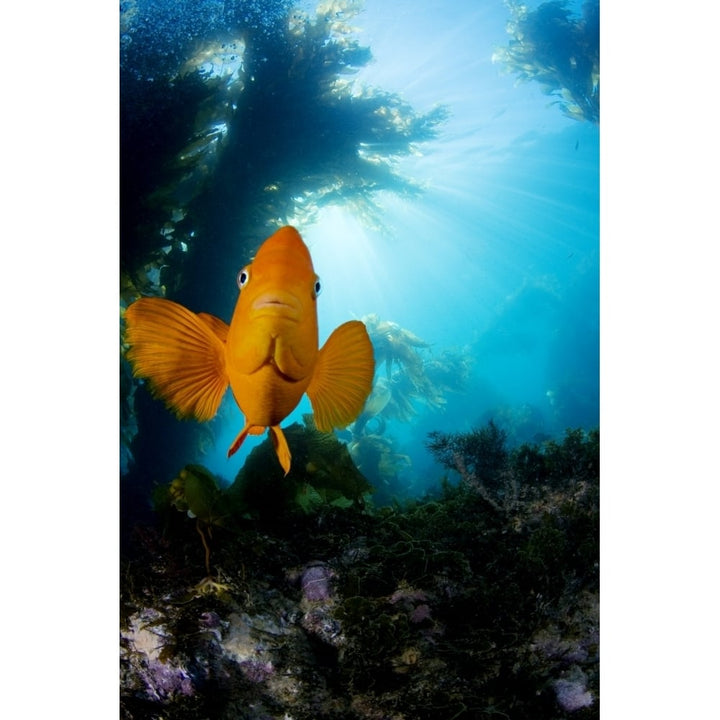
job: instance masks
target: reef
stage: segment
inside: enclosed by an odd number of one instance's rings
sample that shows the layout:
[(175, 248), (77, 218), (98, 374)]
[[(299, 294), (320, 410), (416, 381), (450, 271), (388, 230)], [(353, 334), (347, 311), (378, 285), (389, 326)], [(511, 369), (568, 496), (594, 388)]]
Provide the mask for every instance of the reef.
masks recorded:
[(599, 16), (599, 0), (588, 0), (582, 4), (582, 18), (572, 17), (568, 0), (552, 0), (542, 3), (533, 11), (526, 5), (512, 1), (507, 3), (511, 16), (506, 28), (512, 38), (507, 46), (496, 50), (492, 59), (523, 81), (534, 81), (541, 84), (545, 93), (555, 97), (554, 103), (569, 117), (598, 124), (600, 115)]
[[(511, 717), (516, 720), (599, 717), (598, 431), (569, 430), (563, 439), (507, 449), (502, 430), (490, 424), (466, 434), (431, 433), (426, 442), (448, 473), (433, 495), (402, 505), (375, 507), (366, 486), (357, 477), (307, 504), (298, 489), (313, 478), (316, 432), (308, 425), (295, 428), (308, 459), (299, 470), (305, 480), (265, 476), (265, 492), (238, 492), (262, 482), (259, 462), (224, 489), (193, 466), (169, 484), (152, 523), (134, 527), (131, 556), (122, 559), (121, 608), (121, 717), (126, 720), (153, 717), (243, 719), (349, 720)], [(205, 551), (194, 527), (199, 518), (214, 530), (210, 545), (212, 583), (198, 583), (205, 573)], [(323, 449), (326, 464), (341, 463), (342, 453), (332, 445)]]

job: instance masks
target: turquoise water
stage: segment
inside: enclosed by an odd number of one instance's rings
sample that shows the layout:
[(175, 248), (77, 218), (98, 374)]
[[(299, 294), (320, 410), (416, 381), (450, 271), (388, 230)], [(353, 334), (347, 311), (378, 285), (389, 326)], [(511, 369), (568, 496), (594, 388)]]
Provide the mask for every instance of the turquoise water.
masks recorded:
[[(364, 145), (357, 151), (390, 157), (394, 176), (370, 193), (371, 208), (343, 184), (330, 201), (310, 192), (302, 199), (302, 177), (327, 172), (327, 158), (317, 159), (334, 137), (355, 132), (353, 113), (315, 116), (315, 124), (300, 122), (313, 98), (303, 94), (309, 73), (288, 85), (287, 68), (270, 50), (286, 22), (282, 3), (195, 3), (192, 11), (161, 3), (127, 3), (121, 41), (122, 164), (126, 177), (144, 181), (122, 184), (123, 263), (138, 265), (158, 251), (138, 239), (163, 228), (161, 213), (142, 219), (137, 207), (167, 181), (168, 151), (161, 138), (136, 130), (143, 123), (157, 123), (180, 147), (189, 127), (197, 127), (203, 95), (186, 89), (189, 98), (160, 122), (156, 117), (183, 87), (176, 69), (212, 41), (241, 37), (232, 60), (223, 55), (225, 78), (235, 71), (244, 85), (229, 101), (239, 108), (216, 121), (216, 136), (232, 138), (202, 165), (210, 180), (191, 178), (182, 191), (175, 175), (172, 199), (185, 215), (168, 237), (192, 259), (152, 278), (168, 296), (196, 311), (209, 311), (229, 322), (237, 295), (234, 277), (275, 224), (295, 223), (309, 246), (324, 288), (318, 302), (321, 343), (343, 321), (375, 315), (419, 337), (425, 346), (414, 349), (428, 373), (455, 360), (463, 370), (438, 383), (436, 402), (413, 395), (411, 418), (390, 417), (372, 427), (389, 443), (398, 462), (392, 479), (385, 478), (386, 496), (418, 496), (437, 485), (445, 470), (435, 463), (424, 445), (429, 431), (464, 432), (493, 420), (507, 432), (509, 445), (562, 437), (566, 428), (599, 426), (599, 128), (595, 123), (567, 116), (539, 82), (522, 81), (493, 55), (508, 44), (509, 7), (500, 1), (416, 2), (370, 0), (364, 3), (335, 3), (328, 16), (343, 24), (339, 36), (370, 50), (373, 59), (336, 76), (392, 95), (421, 115), (443, 108), (432, 137), (411, 142), (411, 151)], [(169, 481), (184, 464), (198, 461), (229, 483), (260, 438), (252, 438), (228, 461), (226, 450), (244, 422), (229, 392), (219, 413), (198, 438), (194, 422), (179, 422), (142, 388), (134, 394), (123, 427), (133, 439), (123, 469), (139, 487)], [(292, 176), (293, 187), (282, 216), (274, 205), (248, 238), (246, 216), (237, 217), (232, 198), (252, 193), (245, 185), (259, 163), (282, 164), (274, 197), (283, 192), (283, 178)], [(267, 129), (251, 169), (243, 170), (237, 138), (245, 101), (268, 101)], [(283, 425), (298, 421), (311, 409), (306, 397)], [(300, 7), (312, 20), (316, 4), (304, 2)], [(154, 96), (149, 86), (170, 88)], [(411, 182), (418, 191), (407, 193), (404, 181)], [(277, 94), (260, 92), (276, 83)], [(378, 365), (377, 376), (387, 375), (387, 367)], [(580, 16), (580, 3), (567, 6)]]

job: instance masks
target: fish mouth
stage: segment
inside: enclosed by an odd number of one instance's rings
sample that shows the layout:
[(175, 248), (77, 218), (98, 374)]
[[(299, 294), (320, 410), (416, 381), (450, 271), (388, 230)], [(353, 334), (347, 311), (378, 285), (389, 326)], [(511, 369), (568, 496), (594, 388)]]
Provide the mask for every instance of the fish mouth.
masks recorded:
[(293, 320), (299, 320), (301, 313), (301, 305), (297, 298), (290, 293), (273, 291), (273, 292), (264, 293), (255, 299), (251, 305), (251, 310), (254, 316), (266, 315), (270, 315), (282, 317)]

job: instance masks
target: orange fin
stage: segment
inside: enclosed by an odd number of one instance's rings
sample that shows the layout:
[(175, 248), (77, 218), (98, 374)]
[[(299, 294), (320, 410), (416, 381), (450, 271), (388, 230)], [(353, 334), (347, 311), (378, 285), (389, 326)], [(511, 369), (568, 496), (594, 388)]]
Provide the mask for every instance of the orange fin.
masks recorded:
[(216, 413), (229, 382), (225, 371), (225, 347), (211, 323), (177, 303), (166, 299), (153, 297), (140, 299), (130, 305), (125, 312), (125, 340), (130, 346), (126, 356), (132, 365), (134, 376), (148, 379), (151, 392), (163, 399), (167, 406), (180, 418), (193, 418), (200, 421), (210, 420)]
[(209, 313), (201, 312), (197, 314), (199, 318), (208, 324), (222, 342), (226, 342), (229, 329), (229, 325), (219, 318)]
[[(285, 437), (280, 427), (276, 425), (270, 427), (272, 442), (280, 463), (283, 468), (285, 476), (289, 473), (291, 462), (291, 454)], [(228, 450), (227, 456), (230, 457), (238, 450), (248, 435), (261, 435), (266, 428), (262, 426), (246, 424), (233, 442)]]
[(230, 446), (227, 453), (227, 457), (230, 458), (240, 447), (251, 430), (255, 430), (257, 426), (251, 426), (247, 423), (243, 428)]
[(245, 439), (249, 435), (260, 435), (265, 431), (266, 427), (257, 425), (249, 425), (247, 422), (246, 424), (233, 442), (228, 450), (227, 457), (231, 457), (240, 447)]
[(334, 427), (341, 428), (353, 422), (360, 413), (371, 390), (375, 367), (372, 344), (363, 323), (356, 320), (347, 322), (335, 329), (319, 352), (312, 378), (307, 392), (312, 405), (317, 429), (323, 432), (330, 432)]
[(274, 448), (285, 475), (289, 473), (291, 465), (291, 455), (287, 441), (279, 425), (270, 426), (271, 435)]

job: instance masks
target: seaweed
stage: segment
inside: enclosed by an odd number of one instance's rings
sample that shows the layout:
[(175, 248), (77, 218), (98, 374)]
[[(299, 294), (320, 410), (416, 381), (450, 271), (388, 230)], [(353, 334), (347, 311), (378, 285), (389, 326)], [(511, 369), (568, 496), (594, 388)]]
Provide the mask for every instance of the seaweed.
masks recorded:
[[(598, 717), (598, 614), (599, 584), (598, 431), (568, 430), (564, 438), (507, 450), (500, 430), (490, 424), (471, 433), (434, 435), (449, 462), (461, 451), (487, 488), (503, 488), (502, 476), (513, 475), (518, 492), (510, 505), (494, 494), (495, 508), (472, 482), (446, 483), (441, 497), (374, 509), (354, 502), (345, 508), (324, 500), (309, 511), (295, 504), (293, 492), (301, 486), (292, 482), (281, 492), (283, 477), (262, 476), (260, 462), (253, 462), (253, 486), (263, 501), (259, 511), (249, 512), (254, 494), (239, 492), (244, 482), (231, 489), (217, 489), (227, 513), (213, 550), (219, 580), (228, 588), (222, 593), (187, 592), (202, 558), (193, 523), (173, 522), (161, 537), (151, 528), (137, 533), (138, 555), (122, 567), (123, 642), (121, 704), (128, 718), (135, 712), (184, 718), (269, 717), (373, 719), (379, 717), (478, 718), (496, 715), (518, 718)], [(328, 443), (309, 426), (294, 426), (298, 456), (317, 443)], [(206, 481), (200, 481), (212, 498), (201, 507), (213, 508), (217, 496)]]
[(269, 438), (252, 450), (227, 493), (236, 512), (268, 520), (275, 520), (293, 512), (309, 513), (332, 507), (342, 508), (353, 507), (363, 508), (373, 488), (354, 464), (346, 445), (337, 440), (332, 433), (322, 433), (315, 428), (312, 417), (307, 415), (303, 425), (295, 423), (287, 427), (284, 431), (293, 455), (291, 471), (284, 477), (281, 468), (273, 460), (275, 451)]
[(500, 502), (507, 508), (511, 506), (517, 495), (513, 473), (507, 471), (509, 455), (505, 446), (507, 434), (490, 419), (486, 427), (465, 433), (451, 434), (434, 431), (428, 433), (427, 447), (440, 463), (446, 467), (458, 471), (464, 484), (475, 489), (494, 509), (500, 509)]
[(377, 314), (370, 314), (363, 317), (374, 351), (376, 362), (376, 373), (371, 394), (357, 419), (349, 428), (353, 437), (348, 446), (351, 455), (357, 466), (378, 489), (375, 499), (379, 503), (390, 503), (396, 493), (403, 494), (403, 484), (400, 474), (412, 465), (410, 456), (397, 450), (395, 438), (387, 431), (387, 422), (391, 420), (408, 423), (416, 417), (419, 407), (424, 406), (433, 410), (443, 410), (446, 404), (446, 393), (462, 391), (467, 381), (472, 360), (468, 352), (448, 349), (434, 356), (425, 355), (425, 351), (430, 349), (430, 344), (411, 331), (395, 322), (381, 319)]
[(512, 38), (507, 47), (498, 49), (492, 58), (524, 81), (532, 80), (541, 84), (545, 92), (556, 97), (555, 102), (568, 117), (598, 124), (600, 115), (599, 20), (599, 0), (588, 0), (582, 5), (582, 18), (572, 18), (568, 0), (552, 0), (542, 3), (532, 11), (526, 5), (515, 2), (507, 2), (511, 15), (507, 29)]
[[(201, 278), (223, 276), (221, 264), (230, 258), (249, 254), (265, 236), (283, 224), (307, 225), (326, 204), (342, 203), (371, 225), (382, 226), (374, 198), (381, 189), (405, 196), (418, 196), (421, 186), (397, 172), (398, 158), (414, 153), (417, 144), (432, 140), (449, 113), (442, 105), (420, 114), (397, 94), (355, 83), (353, 76), (373, 59), (369, 48), (360, 45), (349, 20), (362, 9), (362, 2), (336, 0), (319, 4), (313, 17), (282, 1), (269, 6), (261, 33), (256, 20), (235, 2), (225, 4), (223, 18), (211, 23), (206, 15), (193, 25), (183, 12), (180, 19), (191, 24), (186, 34), (156, 28), (152, 44), (144, 35), (150, 22), (128, 19), (133, 41), (123, 52), (121, 93), (122, 297), (128, 303), (139, 294), (165, 294), (187, 304), (186, 292), (197, 296)], [(211, 298), (202, 298), (202, 305), (215, 314), (228, 302), (216, 288)], [(140, 52), (166, 45), (163, 53)]]

